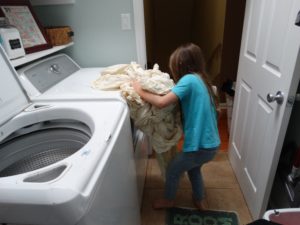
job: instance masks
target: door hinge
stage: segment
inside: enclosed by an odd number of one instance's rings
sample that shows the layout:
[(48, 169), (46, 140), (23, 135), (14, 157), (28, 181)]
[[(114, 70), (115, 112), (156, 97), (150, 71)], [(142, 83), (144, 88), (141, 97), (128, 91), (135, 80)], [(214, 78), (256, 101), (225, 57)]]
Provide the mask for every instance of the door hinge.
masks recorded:
[(300, 102), (300, 93), (298, 93), (294, 96), (289, 96), (287, 101), (287, 105), (288, 107), (292, 107), (293, 106), (295, 102)]
[(295, 99), (295, 97), (293, 96), (289, 96), (287, 100), (287, 107), (292, 107), (294, 103)]
[(296, 17), (295, 25), (300, 26), (300, 11), (299, 11)]

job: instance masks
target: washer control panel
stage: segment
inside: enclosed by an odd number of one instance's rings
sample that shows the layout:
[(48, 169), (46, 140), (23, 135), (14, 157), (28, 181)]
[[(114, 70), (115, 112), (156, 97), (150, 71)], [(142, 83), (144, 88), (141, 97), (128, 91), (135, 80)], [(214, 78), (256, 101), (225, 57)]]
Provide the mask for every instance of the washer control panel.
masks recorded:
[(19, 73), (21, 77), (21, 81), (23, 84), (26, 83), (24, 86), (28, 86), (27, 84), (29, 83), (41, 93), (43, 93), (61, 81), (66, 78), (80, 69), (80, 67), (72, 60), (67, 56), (63, 54), (40, 61), (31, 66), (27, 68), (23, 69), (21, 73)]

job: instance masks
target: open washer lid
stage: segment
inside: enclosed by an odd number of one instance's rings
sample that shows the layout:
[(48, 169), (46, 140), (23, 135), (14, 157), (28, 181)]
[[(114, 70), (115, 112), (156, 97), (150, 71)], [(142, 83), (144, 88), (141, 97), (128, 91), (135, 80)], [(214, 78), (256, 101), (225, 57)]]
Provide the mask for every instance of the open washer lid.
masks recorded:
[(25, 108), (29, 105), (29, 99), (26, 94), (18, 80), (16, 71), (12, 66), (8, 58), (1, 45), (0, 46), (0, 72), (1, 76), (0, 89), (0, 126), (4, 124), (7, 121), (15, 116), (19, 113)]

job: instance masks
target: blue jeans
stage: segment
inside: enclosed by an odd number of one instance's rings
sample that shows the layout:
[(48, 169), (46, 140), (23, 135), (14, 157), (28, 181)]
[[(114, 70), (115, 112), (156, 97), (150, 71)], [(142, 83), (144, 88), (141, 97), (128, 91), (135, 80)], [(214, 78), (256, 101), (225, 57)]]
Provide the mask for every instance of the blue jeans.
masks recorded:
[(201, 149), (195, 152), (182, 152), (176, 155), (174, 159), (169, 163), (166, 173), (165, 194), (165, 198), (169, 200), (174, 200), (178, 186), (181, 175), (186, 171), (187, 171), (192, 187), (193, 193), (193, 199), (201, 201), (204, 197), (204, 190), (203, 181), (202, 177), (201, 170), (202, 165), (209, 161), (213, 159), (217, 151), (217, 148), (209, 149), (210, 150)]

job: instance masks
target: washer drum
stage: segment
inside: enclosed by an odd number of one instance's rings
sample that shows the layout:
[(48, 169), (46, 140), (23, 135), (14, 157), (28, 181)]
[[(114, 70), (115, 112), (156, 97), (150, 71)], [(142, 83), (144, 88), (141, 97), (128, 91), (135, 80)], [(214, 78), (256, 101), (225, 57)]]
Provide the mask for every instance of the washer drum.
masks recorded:
[(39, 169), (51, 165), (68, 157), (80, 150), (89, 140), (91, 136), (91, 131), (86, 125), (80, 122), (71, 120), (57, 120), (53, 121), (48, 121), (31, 125), (18, 130), (12, 134), (2, 142), (0, 144), (0, 177), (6, 177), (21, 174)]

